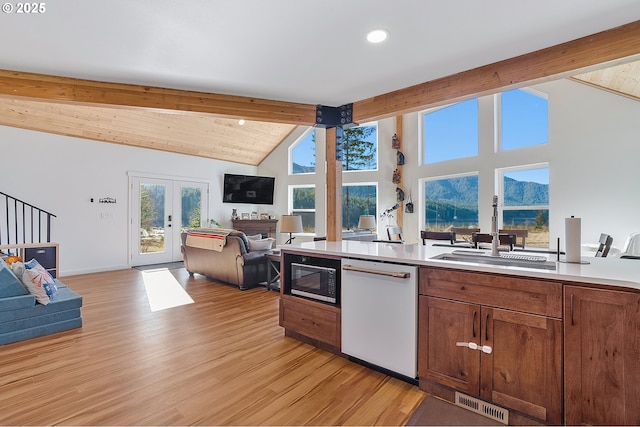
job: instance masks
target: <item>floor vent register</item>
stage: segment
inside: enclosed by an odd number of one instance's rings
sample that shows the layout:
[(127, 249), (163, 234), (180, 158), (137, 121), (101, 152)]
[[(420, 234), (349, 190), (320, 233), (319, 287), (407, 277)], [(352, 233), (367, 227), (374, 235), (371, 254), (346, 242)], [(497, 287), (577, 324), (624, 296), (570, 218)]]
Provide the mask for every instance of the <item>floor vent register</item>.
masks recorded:
[(503, 424), (508, 425), (509, 412), (505, 409), (470, 396), (457, 392), (455, 394), (455, 404), (466, 409), (494, 420)]

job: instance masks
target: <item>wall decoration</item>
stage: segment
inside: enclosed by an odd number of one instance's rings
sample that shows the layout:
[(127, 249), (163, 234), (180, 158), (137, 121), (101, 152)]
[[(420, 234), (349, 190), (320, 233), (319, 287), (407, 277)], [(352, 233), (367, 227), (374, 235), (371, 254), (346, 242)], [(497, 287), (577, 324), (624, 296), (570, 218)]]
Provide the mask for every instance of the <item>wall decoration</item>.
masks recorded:
[(396, 168), (393, 173), (393, 175), (392, 182), (395, 184), (399, 184), (401, 181), (400, 173), (398, 169)]
[(397, 165), (400, 166), (404, 165), (405, 163), (405, 158), (404, 154), (400, 151), (397, 151)]
[(394, 134), (392, 138), (392, 148), (395, 149), (399, 149), (400, 147), (400, 141), (396, 134)]
[(399, 187), (396, 188), (397, 197), (397, 201), (404, 201), (405, 197), (405, 194), (403, 190)]
[(412, 195), (410, 191), (408, 198), (408, 202), (405, 205), (405, 212), (408, 213), (413, 213), (414, 211), (414, 206), (412, 200)]

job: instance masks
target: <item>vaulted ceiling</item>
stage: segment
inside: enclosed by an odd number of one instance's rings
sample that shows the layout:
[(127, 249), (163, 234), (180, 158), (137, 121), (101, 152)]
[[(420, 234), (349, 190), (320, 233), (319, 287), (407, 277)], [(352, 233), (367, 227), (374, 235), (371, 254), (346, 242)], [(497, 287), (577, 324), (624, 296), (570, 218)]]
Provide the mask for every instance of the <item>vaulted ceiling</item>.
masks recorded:
[[(45, 12), (28, 16), (4, 13), (0, 34), (8, 42), (0, 45), (0, 69), (9, 70), (0, 72), (0, 124), (96, 140), (257, 165), (298, 125), (313, 125), (316, 104), (336, 106), (351, 102), (363, 118), (377, 118), (394, 111), (412, 111), (428, 103), (443, 102), (437, 96), (448, 86), (448, 97), (464, 72), (582, 38), (587, 45), (591, 34), (640, 20), (640, 3), (635, 0), (544, 0), (529, 3), (504, 0), (450, 0), (446, 1), (330, 0), (315, 4), (293, 0), (196, 1), (177, 2), (152, 0), (95, 2), (61, 0), (47, 4)], [(638, 65), (617, 62), (605, 71), (591, 67), (577, 79), (638, 97)], [(389, 31), (389, 39), (379, 46), (366, 43), (365, 32), (379, 26)], [(514, 74), (495, 76), (487, 92), (501, 86), (518, 86), (522, 78)], [(601, 60), (607, 62), (621, 58), (603, 50)], [(559, 71), (571, 69), (571, 58), (564, 58), (569, 64), (555, 65)], [(640, 53), (634, 46), (624, 51), (630, 56)], [(461, 87), (459, 96), (464, 97), (471, 88)], [(537, 65), (532, 57), (527, 68)], [(540, 78), (549, 75), (540, 68)], [(238, 119), (248, 119), (240, 126)]]

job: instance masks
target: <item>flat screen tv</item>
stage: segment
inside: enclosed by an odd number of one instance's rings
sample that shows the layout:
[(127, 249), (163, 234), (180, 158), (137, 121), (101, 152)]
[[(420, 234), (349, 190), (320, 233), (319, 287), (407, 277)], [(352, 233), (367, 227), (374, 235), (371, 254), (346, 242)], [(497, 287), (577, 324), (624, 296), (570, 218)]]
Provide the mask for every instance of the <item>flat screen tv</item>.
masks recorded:
[(224, 174), (223, 203), (237, 203), (262, 204), (273, 205), (275, 177), (270, 177), (246, 175)]

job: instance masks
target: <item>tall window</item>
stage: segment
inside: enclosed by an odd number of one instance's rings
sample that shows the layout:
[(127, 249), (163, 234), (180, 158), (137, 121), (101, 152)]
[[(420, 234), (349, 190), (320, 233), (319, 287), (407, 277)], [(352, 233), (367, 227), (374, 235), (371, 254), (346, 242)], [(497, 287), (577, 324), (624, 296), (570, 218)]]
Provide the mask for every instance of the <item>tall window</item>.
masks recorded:
[(478, 102), (476, 98), (423, 114), (423, 162), (427, 164), (478, 155)]
[(360, 215), (372, 215), (377, 216), (377, 184), (350, 184), (348, 185), (343, 185), (343, 198), (342, 202), (343, 212), (342, 223), (344, 229), (353, 229), (357, 228)]
[(303, 233), (315, 233), (315, 186), (290, 186), (291, 214), (300, 215), (302, 219), (303, 229)]
[(453, 227), (470, 228), (478, 228), (478, 175), (473, 175), (463, 176), (428, 179), (424, 181), (425, 219), (425, 229), (431, 231), (440, 231), (449, 230)]
[(545, 95), (531, 90), (516, 89), (500, 93), (500, 116), (501, 126), (501, 146), (502, 150), (508, 150), (546, 143), (548, 142), (548, 102)]
[(343, 171), (352, 171), (377, 170), (377, 125), (364, 125), (344, 130), (343, 141), (343, 154), (342, 167)]
[(549, 247), (549, 170), (547, 165), (539, 165), (535, 167), (523, 167), (498, 170), (502, 189), (502, 229), (524, 229), (529, 231), (526, 240), (528, 246)]
[(314, 173), (316, 164), (316, 132), (315, 128), (311, 128), (292, 146), (290, 155), (291, 165), (291, 174), (295, 174)]

